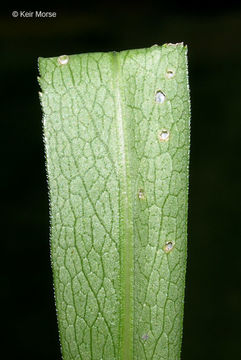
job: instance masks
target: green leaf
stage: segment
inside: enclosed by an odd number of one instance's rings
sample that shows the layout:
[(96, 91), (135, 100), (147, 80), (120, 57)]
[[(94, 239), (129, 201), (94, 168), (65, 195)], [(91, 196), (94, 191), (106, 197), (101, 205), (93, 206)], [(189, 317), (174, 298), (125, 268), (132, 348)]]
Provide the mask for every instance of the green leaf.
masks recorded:
[(44, 114), (43, 118), (51, 212), (51, 253), (60, 337), (64, 360), (76, 359), (87, 360), (176, 360), (180, 358), (186, 261), (188, 179), (190, 116), (187, 72), (186, 47), (181, 44), (167, 44), (144, 49), (104, 53), (94, 53), (39, 59), (40, 79), (42, 89), (41, 100)]

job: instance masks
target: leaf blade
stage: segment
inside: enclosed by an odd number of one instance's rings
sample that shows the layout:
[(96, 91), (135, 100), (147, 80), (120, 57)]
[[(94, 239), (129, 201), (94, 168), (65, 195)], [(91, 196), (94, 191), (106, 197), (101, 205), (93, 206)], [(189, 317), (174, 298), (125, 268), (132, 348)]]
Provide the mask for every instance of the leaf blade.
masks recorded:
[[(64, 359), (171, 359), (178, 358), (180, 352), (186, 253), (186, 234), (189, 140), (189, 97), (186, 73), (186, 49), (180, 44), (114, 53), (96, 53), (70, 56), (67, 66), (59, 65), (56, 58), (40, 59), (41, 86), (43, 91), (42, 102), (44, 113), (44, 128), (51, 203), (51, 248), (59, 327)], [(159, 129), (170, 126), (170, 139), (160, 143), (158, 136)], [(162, 104), (155, 102), (155, 93), (160, 87), (167, 97)], [(170, 239), (175, 245), (171, 253), (165, 253), (164, 246)], [(174, 80), (167, 77), (169, 67), (175, 70)], [(181, 108), (184, 115), (181, 120), (179, 113)], [(173, 284), (175, 280), (179, 285), (174, 289)], [(143, 198), (139, 196), (140, 188), (143, 193)]]

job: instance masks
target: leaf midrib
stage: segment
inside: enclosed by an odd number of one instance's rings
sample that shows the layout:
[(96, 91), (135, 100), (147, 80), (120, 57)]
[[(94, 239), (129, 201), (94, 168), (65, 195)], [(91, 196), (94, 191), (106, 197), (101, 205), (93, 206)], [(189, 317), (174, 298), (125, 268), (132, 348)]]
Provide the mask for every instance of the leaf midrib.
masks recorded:
[(113, 51), (113, 66), (112, 71), (116, 122), (117, 132), (118, 154), (119, 180), (120, 190), (119, 194), (120, 198), (120, 252), (121, 264), (120, 268), (121, 290), (121, 303), (120, 326), (120, 360), (133, 360), (133, 228), (132, 213), (131, 190), (131, 184), (128, 182), (129, 176), (128, 142), (126, 140), (126, 135), (125, 116), (123, 111), (122, 98), (122, 82), (120, 65), (119, 60), (120, 54)]

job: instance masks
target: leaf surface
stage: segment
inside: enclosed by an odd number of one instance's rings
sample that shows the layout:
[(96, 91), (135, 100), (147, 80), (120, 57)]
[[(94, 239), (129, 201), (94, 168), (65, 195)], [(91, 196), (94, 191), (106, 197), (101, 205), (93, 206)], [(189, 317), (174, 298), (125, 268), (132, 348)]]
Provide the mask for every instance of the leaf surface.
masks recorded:
[(91, 53), (59, 58), (40, 58), (39, 62), (44, 131), (50, 201), (51, 223), (51, 254), (61, 346), (64, 360), (176, 360), (180, 358), (186, 261), (188, 178), (190, 117), (186, 54), (188, 49), (182, 44), (167, 44), (144, 49), (104, 53)]

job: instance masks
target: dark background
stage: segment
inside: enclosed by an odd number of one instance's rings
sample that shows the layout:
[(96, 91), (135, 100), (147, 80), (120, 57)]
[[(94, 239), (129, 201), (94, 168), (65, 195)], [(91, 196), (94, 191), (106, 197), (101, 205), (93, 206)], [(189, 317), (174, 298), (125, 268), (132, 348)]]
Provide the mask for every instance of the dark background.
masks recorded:
[[(79, 9), (68, 10), (55, 6), (10, 7), (1, 13), (0, 24), (1, 55), (0, 60), (1, 100), (1, 186), (3, 215), (2, 219), (1, 250), (1, 327), (4, 332), (2, 350), (7, 349), (6, 359), (43, 359), (60, 360), (60, 355), (52, 286), (52, 279), (49, 255), (49, 239), (48, 203), (41, 124), (41, 111), (38, 95), (39, 87), (37, 81), (37, 56), (45, 57), (96, 51), (105, 51), (147, 47), (168, 42), (184, 42), (189, 47), (189, 68), (192, 108), (188, 259), (182, 360), (214, 360), (241, 359), (241, 294), (240, 287), (241, 273), (240, 269), (241, 233), (240, 229), (241, 175), (240, 168), (241, 144), (241, 5), (228, 0), (225, 6), (203, 1), (192, 6), (173, 1), (152, 3), (131, 2), (125, 3), (90, 1)], [(30, 10), (57, 11), (57, 19), (20, 19), (11, 17), (12, 10)]]

